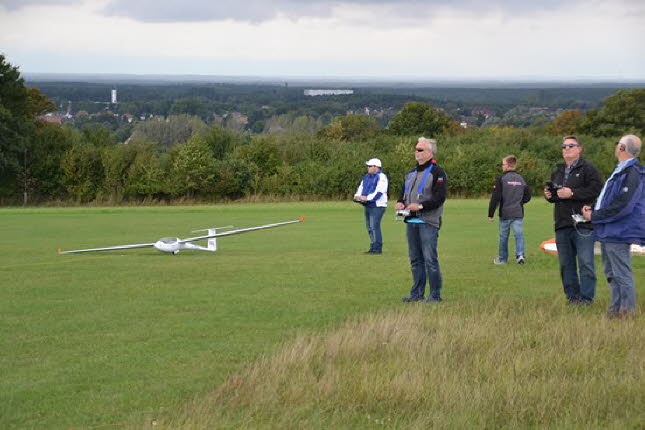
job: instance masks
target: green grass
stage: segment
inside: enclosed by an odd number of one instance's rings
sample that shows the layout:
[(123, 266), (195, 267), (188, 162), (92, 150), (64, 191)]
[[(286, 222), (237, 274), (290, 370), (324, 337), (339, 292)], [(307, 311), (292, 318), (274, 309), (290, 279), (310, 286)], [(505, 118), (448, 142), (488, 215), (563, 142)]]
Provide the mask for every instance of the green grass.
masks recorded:
[[(389, 315), (402, 307), (399, 299), (409, 293), (410, 275), (403, 224), (394, 222), (391, 207), (383, 220), (385, 252), (382, 256), (361, 255), (368, 245), (361, 208), (351, 203), (328, 202), (174, 207), (27, 209), (0, 209), (0, 315), (0, 428), (83, 428), (118, 425), (137, 426), (155, 419), (173, 426), (184, 421), (186, 407), (221, 392), (231, 379), (258, 366), (257, 359), (269, 360), (299, 339), (342, 330), (346, 321), (369, 315)], [(438, 243), (444, 281), (442, 310), (456, 322), (494, 315), (496, 308), (517, 304), (518, 320), (536, 328), (525, 335), (543, 339), (536, 320), (548, 326), (552, 320), (573, 322), (593, 336), (616, 328), (602, 319), (608, 296), (599, 258), (596, 265), (599, 278), (596, 304), (588, 309), (572, 309), (565, 306), (555, 258), (538, 249), (539, 243), (553, 236), (551, 208), (539, 199), (528, 204), (525, 225), (527, 265), (492, 266), (491, 261), (497, 250), (497, 224), (486, 221), (486, 200), (449, 200)], [(220, 239), (217, 253), (186, 251), (175, 257), (151, 249), (57, 256), (56, 248), (71, 249), (153, 241), (162, 236), (191, 236), (190, 230), (232, 224), (245, 227), (298, 218), (302, 214), (307, 216), (305, 223)], [(363, 420), (363, 409), (349, 403), (350, 416), (339, 407), (337, 414), (318, 415), (319, 409), (295, 408), (305, 414), (297, 418), (307, 428), (349, 420), (361, 428), (375, 425)], [(622, 387), (643, 397), (642, 371), (645, 366), (642, 354), (627, 361), (626, 375), (642, 377)], [(514, 421), (476, 421), (476, 412), (451, 421), (455, 426), (511, 425)], [(246, 423), (253, 428), (253, 416), (268, 419), (263, 413), (248, 416), (249, 408), (232, 409), (230, 427)], [(501, 320), (496, 336), (512, 345), (512, 312)], [(537, 349), (535, 362), (527, 361), (539, 372), (547, 372), (545, 357), (554, 351)], [(645, 278), (645, 257), (633, 259), (638, 290)], [(639, 337), (622, 336), (617, 347), (629, 353)], [(616, 323), (643, 333), (643, 317), (639, 314), (633, 321)], [(400, 422), (400, 426), (427, 424), (422, 415)], [(275, 410), (273, 418), (264, 422), (279, 424), (287, 415)], [(382, 412), (397, 410), (397, 404), (384, 403)], [(596, 403), (583, 399), (582, 410), (595, 407)], [(626, 424), (637, 409), (627, 405)], [(636, 292), (640, 309), (644, 300), (642, 289)], [(607, 416), (596, 424), (611, 424), (613, 415)], [(334, 410), (334, 401), (321, 406)], [(524, 313), (536, 317), (531, 324)], [(432, 327), (432, 319), (419, 322)]]

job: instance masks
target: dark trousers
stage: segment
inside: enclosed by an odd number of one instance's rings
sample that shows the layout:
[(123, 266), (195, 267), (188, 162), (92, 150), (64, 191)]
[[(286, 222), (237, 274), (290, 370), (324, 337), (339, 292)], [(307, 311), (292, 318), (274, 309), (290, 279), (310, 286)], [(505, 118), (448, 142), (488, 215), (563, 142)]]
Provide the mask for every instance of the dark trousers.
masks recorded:
[(430, 297), (436, 299), (440, 298), (440, 292), (442, 284), (442, 278), (438, 259), (437, 246), (439, 229), (428, 224), (422, 223), (407, 223), (407, 237), (413, 282), (410, 294), (410, 298), (417, 299), (423, 298), (425, 291), (426, 278), (429, 280), (430, 290)]
[(567, 299), (572, 302), (592, 302), (594, 298), (597, 279), (594, 266), (594, 239), (590, 231), (583, 229), (578, 229), (582, 235), (573, 227), (569, 227), (556, 230), (556, 242), (560, 266), (560, 272), (565, 295)]

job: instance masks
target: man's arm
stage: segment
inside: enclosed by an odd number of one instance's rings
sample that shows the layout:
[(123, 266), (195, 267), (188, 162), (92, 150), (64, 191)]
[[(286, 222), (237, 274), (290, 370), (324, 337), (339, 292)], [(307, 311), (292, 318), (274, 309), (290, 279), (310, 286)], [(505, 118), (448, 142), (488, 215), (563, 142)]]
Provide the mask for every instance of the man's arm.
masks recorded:
[(361, 179), (361, 182), (360, 182), (356, 192), (354, 196), (359, 196), (359, 198), (362, 194), (363, 185), (363, 181)]
[(488, 213), (488, 218), (493, 218), (495, 211), (497, 207), (500, 202), (502, 194), (502, 187), (501, 174), (496, 180), (493, 189), (491, 197), (489, 204)]
[[(621, 189), (619, 193), (608, 206), (593, 211), (591, 218), (592, 223), (603, 223), (609, 221), (609, 219), (619, 214), (625, 207), (629, 205), (636, 192), (639, 188), (640, 182), (640, 173), (638, 168), (631, 167), (627, 169), (625, 179), (621, 185)], [(615, 219), (610, 220), (615, 222)]]
[[(553, 194), (550, 193), (546, 187), (544, 189), (544, 194), (545, 198), (548, 202), (553, 203), (560, 201), (560, 200), (557, 195), (558, 194)], [(556, 175), (558, 171), (559, 166), (556, 166), (556, 168), (552, 173), (550, 179), (551, 183), (554, 183)], [(548, 195), (551, 194), (549, 198)]]
[(423, 207), (422, 211), (426, 211), (435, 209), (441, 206), (445, 201), (447, 193), (447, 178), (443, 169), (435, 164), (433, 178), (431, 190), (432, 194), (430, 200), (423, 200), (419, 202)]
[(531, 199), (531, 194), (529, 186), (526, 183), (524, 186), (524, 190), (523, 194), (522, 203), (524, 204), (528, 203)]

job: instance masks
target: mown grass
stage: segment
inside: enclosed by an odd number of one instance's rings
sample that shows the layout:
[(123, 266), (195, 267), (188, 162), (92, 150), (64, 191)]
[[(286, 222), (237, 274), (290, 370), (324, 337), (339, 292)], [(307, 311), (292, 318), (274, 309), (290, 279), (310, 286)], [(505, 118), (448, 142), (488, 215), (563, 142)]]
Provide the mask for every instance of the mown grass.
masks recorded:
[[(410, 279), (403, 225), (393, 222), (391, 208), (384, 219), (385, 253), (381, 256), (364, 256), (367, 240), (361, 208), (346, 202), (317, 202), (174, 207), (0, 209), (0, 315), (0, 428), (83, 428), (148, 425), (153, 420), (171, 427), (185, 422), (186, 401), (223, 395), (232, 378), (242, 378), (260, 356), (266, 360), (299, 343), (341, 330), (345, 321), (373, 314), (388, 320), (402, 305), (399, 300), (409, 292)], [(518, 312), (509, 314), (492, 335), (509, 344), (515, 331), (507, 329), (516, 314), (519, 322), (541, 309), (544, 327), (570, 318), (572, 330), (582, 323), (591, 337), (629, 328), (634, 337), (623, 337), (615, 351), (630, 351), (640, 341), (636, 334), (644, 329), (641, 314), (631, 321), (606, 322), (601, 317), (607, 302), (607, 285), (599, 275), (598, 300), (591, 309), (572, 309), (564, 306), (556, 259), (539, 251), (539, 242), (553, 236), (550, 206), (538, 200), (529, 204), (525, 223), (527, 265), (492, 266), (491, 261), (497, 249), (497, 226), (486, 221), (486, 200), (449, 200), (438, 245), (445, 284), (443, 304), (436, 311), (455, 324), (495, 317), (494, 309), (514, 303)], [(192, 229), (233, 224), (244, 227), (297, 218), (307, 214), (306, 223), (222, 239), (216, 254), (187, 251), (175, 257), (148, 250), (115, 251), (106, 253), (57, 256), (55, 250), (153, 241), (165, 235), (189, 236)], [(375, 426), (376, 421), (365, 421), (363, 402), (382, 402), (374, 389), (374, 397), (355, 402), (341, 397), (316, 410), (293, 404), (300, 415), (288, 415), (289, 404), (267, 417), (225, 400), (227, 421), (220, 421), (220, 427), (278, 425), (291, 419), (306, 426)], [(418, 313), (418, 326), (433, 328), (435, 309), (407, 307), (402, 311)], [(636, 411), (627, 404), (623, 422), (618, 415), (599, 417), (598, 426), (634, 422)], [(643, 302), (644, 259), (634, 259), (640, 308)], [(634, 376), (644, 366), (641, 354), (618, 370)], [(617, 386), (625, 393), (644, 393), (642, 378)], [(577, 409), (591, 411), (602, 392), (578, 399)], [(541, 370), (552, 350), (535, 348), (534, 367)], [(421, 405), (402, 426), (427, 424)], [(481, 414), (475, 409), (452, 423), (492, 423), (474, 419)], [(536, 323), (526, 323), (529, 336), (540, 338)], [(434, 396), (430, 380), (420, 380), (429, 397)], [(400, 408), (383, 402), (382, 412)], [(594, 356), (586, 369), (596, 370)], [(498, 424), (512, 423), (500, 414)], [(397, 419), (384, 413), (376, 419)], [(561, 423), (574, 423), (561, 414)], [(482, 377), (492, 369), (481, 367)], [(335, 408), (338, 403), (347, 403), (347, 408)]]

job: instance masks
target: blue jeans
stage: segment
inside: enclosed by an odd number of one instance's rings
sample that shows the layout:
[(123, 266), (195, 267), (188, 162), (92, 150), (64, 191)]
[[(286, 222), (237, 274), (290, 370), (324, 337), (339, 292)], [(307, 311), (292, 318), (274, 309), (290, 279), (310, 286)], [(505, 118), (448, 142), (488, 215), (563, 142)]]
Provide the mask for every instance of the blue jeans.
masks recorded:
[(524, 255), (523, 219), (505, 219), (499, 218), (499, 252), (498, 256), (500, 261), (507, 261), (508, 257), (508, 241), (510, 233), (510, 228), (512, 227), (515, 239), (515, 254), (516, 258)]
[(370, 252), (382, 252), (382, 244), (381, 221), (385, 212), (386, 207), (369, 207), (365, 206), (365, 217), (366, 225), (370, 241)]
[[(596, 277), (594, 265), (594, 240), (593, 235), (581, 236), (574, 227), (569, 227), (556, 230), (556, 242), (560, 266), (560, 272), (564, 290), (567, 300), (574, 302), (592, 302), (594, 298), (596, 285)], [(590, 233), (590, 231), (583, 229), (578, 229), (584, 234)], [(578, 274), (578, 265), (580, 274)]]
[(413, 285), (410, 292), (410, 298), (417, 299), (423, 298), (425, 291), (426, 277), (429, 281), (430, 289), (430, 297), (436, 299), (440, 298), (440, 292), (442, 284), (442, 279), (438, 259), (437, 246), (439, 229), (428, 224), (422, 223), (407, 223), (407, 237), (413, 282)]
[(635, 287), (631, 263), (630, 244), (624, 243), (601, 243), (602, 257), (605, 275), (609, 285), (611, 293), (611, 298), (609, 308), (609, 312), (635, 312), (636, 306)]

